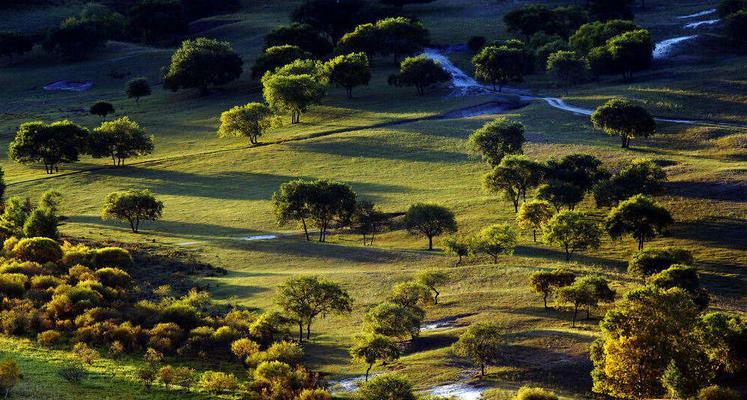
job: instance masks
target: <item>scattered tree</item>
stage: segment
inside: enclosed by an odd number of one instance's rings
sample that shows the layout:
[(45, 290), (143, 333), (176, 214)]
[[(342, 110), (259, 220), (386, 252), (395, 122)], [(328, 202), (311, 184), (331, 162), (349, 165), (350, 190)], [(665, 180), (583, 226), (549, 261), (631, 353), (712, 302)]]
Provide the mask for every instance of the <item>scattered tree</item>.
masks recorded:
[(637, 194), (650, 195), (660, 193), (667, 178), (665, 173), (661, 167), (651, 160), (636, 158), (626, 164), (608, 180), (600, 182), (593, 189), (594, 196), (597, 206), (614, 206), (627, 199)]
[(569, 87), (584, 82), (588, 76), (589, 68), (588, 62), (583, 58), (578, 56), (575, 52), (569, 51), (559, 51), (550, 55), (547, 60), (547, 71), (551, 73), (555, 79), (557, 84), (562, 87), (567, 96)]
[(395, 304), (401, 305), (416, 311), (419, 314), (423, 312), (420, 306), (432, 302), (433, 298), (430, 288), (416, 280), (399, 283), (393, 287), (388, 300)]
[(154, 140), (152, 135), (147, 135), (146, 131), (137, 123), (125, 116), (115, 120), (103, 122), (100, 126), (94, 129), (90, 137), (89, 148), (89, 152), (93, 158), (111, 157), (112, 161), (115, 166), (123, 166), (127, 158), (146, 155), (152, 153), (154, 146)]
[(412, 384), (405, 378), (392, 374), (386, 374), (374, 378), (361, 385), (356, 393), (355, 398), (361, 400), (416, 400), (417, 396), (414, 394)]
[(390, 76), (389, 80), (389, 84), (397, 86), (415, 86), (418, 94), (422, 96), (427, 88), (439, 83), (447, 82), (451, 80), (451, 75), (437, 62), (423, 55), (413, 57), (409, 57), (402, 61), (399, 74)]
[(558, 400), (558, 396), (553, 392), (538, 387), (534, 387), (522, 386), (517, 392), (514, 400)]
[(369, 67), (368, 58), (365, 53), (352, 53), (345, 55), (340, 55), (328, 61), (325, 65), (329, 71), (330, 81), (346, 89), (348, 99), (352, 98), (352, 89), (357, 86), (368, 85), (371, 78), (371, 73)]
[(626, 32), (618, 36), (614, 37), (607, 42), (607, 47), (612, 58), (612, 62), (616, 64), (616, 68), (622, 72), (624, 79), (628, 80), (632, 78), (633, 72), (642, 70), (650, 67), (653, 59), (653, 52), (655, 45), (649, 31), (645, 29), (641, 29), (633, 31)]
[(385, 363), (394, 361), (400, 357), (400, 349), (396, 342), (388, 337), (378, 334), (371, 334), (363, 336), (356, 337), (356, 342), (350, 350), (351, 356), (356, 360), (366, 365), (365, 381), (368, 381), (370, 370), (378, 363)]
[(533, 237), (533, 241), (537, 242), (537, 231), (541, 231), (545, 225), (552, 217), (554, 213), (549, 202), (539, 200), (535, 200), (528, 202), (524, 202), (518, 211), (517, 220), (519, 227), (532, 230)]
[(277, 222), (281, 226), (295, 220), (300, 222), (303, 228), (307, 241), (310, 240), (307, 223), (311, 216), (310, 203), (312, 201), (313, 185), (313, 181), (308, 181), (300, 179), (281, 184), (279, 190), (273, 194), (272, 198)]
[(149, 83), (147, 79), (143, 77), (139, 77), (131, 80), (127, 82), (125, 90), (128, 98), (135, 98), (137, 104), (141, 97), (146, 97), (151, 95), (151, 88)]
[(312, 55), (298, 46), (289, 44), (283, 44), (266, 48), (262, 54), (257, 59), (252, 69), (252, 78), (255, 79), (262, 77), (267, 72), (274, 72), (275, 70), (296, 60), (312, 59)]
[(468, 149), (474, 154), (480, 155), (484, 161), (493, 167), (498, 166), (506, 154), (521, 154), (523, 144), (525, 141), (524, 133), (526, 129), (522, 123), (504, 118), (500, 118), (487, 123), (481, 128), (472, 133), (469, 137), (467, 143)]
[(372, 245), (376, 234), (382, 229), (382, 225), (387, 219), (386, 214), (377, 209), (372, 202), (366, 200), (362, 200), (357, 202), (355, 211), (352, 217), (352, 221), (355, 226), (363, 236), (363, 245), (367, 244)]
[(617, 307), (609, 311), (601, 323), (602, 337), (593, 344), (590, 352), (594, 368), (592, 372), (593, 388), (595, 392), (628, 399), (661, 397), (666, 392), (662, 381), (665, 370), (673, 362), (682, 375), (682, 380), (702, 384), (708, 382), (710, 377), (708, 360), (702, 349), (694, 329), (699, 320), (697, 307), (688, 293), (679, 288), (664, 290), (649, 286), (629, 292)]
[(609, 135), (613, 135), (620, 136), (622, 143), (621, 148), (629, 148), (631, 139), (639, 137), (648, 137), (655, 134), (656, 127), (656, 123), (653, 117), (642, 107), (638, 106), (627, 100), (619, 99), (612, 99), (595, 110), (591, 117), (593, 123), (595, 128), (600, 129)]
[(490, 193), (503, 192), (506, 198), (512, 202), (516, 213), (519, 209), (519, 204), (522, 199), (526, 202), (526, 195), (527, 191), (539, 185), (544, 171), (543, 167), (540, 163), (531, 160), (526, 156), (518, 154), (509, 154), (502, 158), (500, 164), (483, 177), (483, 188)]
[(124, 221), (128, 222), (133, 233), (138, 233), (141, 221), (154, 221), (160, 219), (163, 209), (163, 202), (158, 200), (147, 190), (131, 190), (119, 192), (113, 192), (106, 196), (102, 213), (102, 219), (106, 220), (110, 219)]
[(379, 334), (400, 339), (414, 339), (418, 336), (424, 316), (422, 310), (393, 303), (388, 302), (384, 302), (368, 310), (364, 318), (364, 327), (367, 332)]
[(446, 254), (458, 257), (456, 265), (460, 265), (463, 258), (469, 255), (469, 243), (463, 239), (454, 235), (448, 237), (443, 240), (442, 245)]
[(60, 163), (68, 163), (77, 161), (80, 154), (85, 151), (89, 135), (88, 129), (67, 120), (47, 124), (39, 121), (25, 123), (20, 126), (15, 138), (9, 145), (9, 159), (24, 164), (28, 164), (40, 162), (44, 164), (47, 174), (58, 172)]
[(6, 400), (9, 396), (11, 391), (19, 382), (21, 378), (21, 373), (18, 364), (13, 360), (4, 360), (0, 362), (0, 391), (2, 391)]
[(694, 261), (693, 256), (691, 251), (685, 249), (670, 247), (653, 249), (646, 249), (636, 252), (631, 258), (628, 265), (627, 272), (640, 277), (646, 277), (660, 272), (676, 264), (692, 265)]
[(182, 1), (174, 0), (144, 0), (137, 3), (128, 10), (127, 33), (131, 37), (146, 43), (167, 42), (171, 41), (176, 36), (187, 32), (188, 27), (183, 5)]
[(470, 245), (471, 251), (475, 254), (485, 254), (491, 256), (496, 265), (498, 262), (498, 256), (503, 255), (511, 255), (516, 247), (517, 241), (517, 236), (515, 231), (509, 224), (494, 224), (482, 230), (470, 240)]
[(445, 207), (434, 204), (419, 203), (410, 206), (405, 217), (405, 225), (407, 230), (412, 234), (420, 234), (428, 238), (428, 250), (433, 250), (433, 237), (438, 236), (444, 233), (453, 233), (457, 231), (457, 225), (454, 214), (450, 210)]
[(684, 290), (691, 295), (694, 303), (702, 310), (708, 307), (710, 301), (708, 293), (701, 285), (700, 278), (696, 268), (690, 266), (680, 265), (673, 265), (668, 268), (650, 277), (647, 283), (655, 287), (666, 290), (677, 287)]
[(90, 114), (99, 116), (105, 118), (109, 114), (113, 114), (115, 111), (114, 107), (111, 103), (103, 101), (98, 101), (91, 106), (89, 110)]
[(176, 91), (183, 89), (195, 88), (199, 90), (201, 95), (206, 95), (210, 86), (225, 84), (239, 78), (242, 72), (243, 61), (233, 49), (229, 43), (207, 38), (198, 38), (194, 40), (185, 40), (172, 56), (171, 63), (164, 77), (164, 88)]
[(316, 57), (324, 57), (332, 51), (333, 45), (328, 35), (307, 24), (292, 23), (290, 26), (281, 26), (277, 27), (265, 37), (265, 47), (268, 48), (276, 46), (289, 45), (297, 46), (297, 47), (312, 54)]
[(322, 98), (326, 95), (326, 82), (322, 81), (316, 76), (308, 74), (295, 75), (275, 74), (265, 74), (262, 79), (263, 89), (263, 96), (271, 108), (276, 111), (290, 112), (291, 116), (291, 123), (295, 124), (300, 122), (300, 115), (308, 110), (309, 105), (320, 103)]
[(436, 287), (447, 283), (449, 279), (449, 274), (445, 271), (439, 270), (427, 269), (419, 272), (416, 276), (415, 280), (421, 284), (429, 288), (433, 293), (433, 300), (434, 304), (438, 304), (438, 298), (440, 294), (439, 290)]
[(68, 59), (75, 61), (81, 60), (85, 58), (92, 52), (103, 45), (107, 39), (106, 37), (95, 22), (75, 17), (71, 17), (64, 20), (57, 29), (50, 30), (47, 35), (42, 44), (43, 47), (47, 52), (57, 54)]
[(644, 242), (662, 234), (673, 222), (672, 216), (666, 208), (661, 206), (652, 199), (643, 195), (636, 195), (613, 208), (607, 216), (605, 223), (605, 227), (609, 235), (614, 239), (620, 238), (624, 235), (631, 235), (637, 242), (638, 246), (638, 250), (643, 250)]
[(564, 207), (571, 211), (575, 209), (576, 205), (584, 199), (585, 195), (584, 189), (571, 183), (555, 179), (550, 179), (546, 183), (539, 186), (537, 192), (537, 197), (542, 200), (547, 201), (555, 207), (556, 211), (560, 211)]
[(218, 131), (218, 137), (244, 137), (248, 138), (251, 144), (257, 144), (260, 136), (269, 128), (277, 124), (277, 120), (268, 106), (257, 102), (253, 102), (242, 106), (236, 106), (222, 113), (220, 119), (221, 122)]
[(572, 49), (581, 55), (588, 55), (592, 49), (605, 46), (608, 40), (629, 31), (634, 31), (641, 28), (632, 21), (628, 20), (614, 19), (606, 22), (596, 21), (582, 25), (570, 38), (569, 42)]
[(429, 33), (422, 23), (410, 19), (405, 17), (394, 17), (377, 21), (375, 25), (380, 34), (381, 42), (380, 53), (383, 55), (392, 55), (394, 63), (397, 64), (401, 55), (410, 54), (419, 51), (429, 43)]
[(338, 42), (336, 52), (342, 54), (364, 52), (367, 56), (368, 60), (372, 61), (376, 55), (380, 53), (382, 48), (381, 37), (381, 32), (376, 25), (369, 23), (357, 25), (353, 31), (345, 34)]
[(561, 211), (551, 218), (545, 227), (545, 238), (548, 242), (558, 244), (562, 247), (565, 253), (566, 261), (570, 260), (573, 253), (591, 248), (596, 248), (600, 246), (601, 231), (597, 224), (593, 221), (583, 212), (567, 211)]
[(522, 50), (505, 46), (486, 46), (478, 54), (473, 57), (472, 62), (475, 68), (475, 77), (479, 80), (487, 83), (493, 86), (494, 91), (497, 85), (500, 92), (504, 86), (511, 82), (521, 82), (523, 78), (524, 65), (523, 61), (524, 57)]
[(503, 337), (503, 328), (495, 323), (479, 322), (469, 326), (465, 332), (461, 334), (457, 342), (452, 345), (452, 349), (456, 355), (470, 359), (475, 364), (480, 368), (481, 376), (485, 376), (486, 366), (495, 365), (502, 359), (502, 348), (505, 344)]
[(299, 342), (303, 341), (303, 330), (306, 326), (306, 339), (310, 339), (310, 328), (313, 320), (320, 315), (324, 316), (331, 313), (349, 313), (352, 309), (352, 300), (347, 292), (337, 284), (314, 276), (300, 276), (287, 279), (283, 284), (279, 286), (276, 298), (276, 302), (291, 319), (295, 320), (299, 328)]
[(569, 271), (561, 269), (557, 269), (552, 271), (539, 271), (534, 273), (530, 276), (529, 283), (531, 287), (534, 291), (543, 295), (543, 300), (544, 308), (548, 309), (547, 301), (550, 295), (557, 289), (573, 284), (576, 278), (575, 274)]

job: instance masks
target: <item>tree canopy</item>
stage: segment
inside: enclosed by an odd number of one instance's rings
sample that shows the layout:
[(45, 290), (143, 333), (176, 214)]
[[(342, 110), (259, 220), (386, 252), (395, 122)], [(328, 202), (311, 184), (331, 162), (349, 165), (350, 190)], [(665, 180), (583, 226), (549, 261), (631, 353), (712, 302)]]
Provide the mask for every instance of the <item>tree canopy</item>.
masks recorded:
[(296, 60), (312, 59), (312, 55), (298, 46), (291, 44), (283, 44), (269, 47), (265, 49), (261, 55), (257, 59), (252, 69), (252, 77), (255, 79), (262, 77), (267, 72), (274, 72), (275, 70)]
[(609, 135), (615, 135), (621, 137), (621, 148), (630, 148), (630, 141), (634, 138), (652, 136), (656, 131), (656, 122), (649, 112), (642, 107), (634, 104), (630, 101), (622, 99), (612, 99), (596, 109), (591, 117), (594, 127), (603, 131)]
[(251, 144), (257, 144), (260, 136), (269, 128), (277, 124), (277, 120), (269, 107), (261, 103), (253, 102), (242, 106), (236, 106), (221, 114), (218, 132), (218, 137), (244, 137), (248, 138)]
[(511, 120), (504, 118), (499, 118), (487, 123), (470, 135), (467, 142), (468, 149), (474, 154), (481, 156), (483, 160), (493, 167), (498, 166), (506, 154), (521, 154), (524, 141), (525, 126), (520, 122)]
[(665, 171), (653, 161), (648, 159), (636, 158), (625, 164), (608, 180), (599, 182), (593, 189), (594, 196), (597, 206), (615, 206), (620, 202), (638, 194), (652, 195), (661, 192), (667, 179)]
[(478, 254), (485, 254), (490, 256), (493, 260), (494, 264), (497, 264), (499, 255), (511, 255), (516, 247), (517, 241), (517, 234), (513, 227), (508, 224), (494, 224), (483, 229), (470, 240), (470, 247), (472, 252)]
[(524, 68), (524, 55), (522, 50), (506, 46), (491, 46), (482, 47), (480, 52), (472, 58), (472, 63), (475, 68), (475, 78), (493, 86), (494, 91), (497, 85), (500, 92), (507, 83), (522, 81)]
[(84, 153), (87, 149), (89, 130), (68, 120), (64, 120), (48, 124), (38, 121), (28, 122), (21, 125), (9, 147), (9, 159), (24, 164), (43, 163), (48, 174), (59, 172), (59, 164), (77, 161), (80, 154)]
[(668, 210), (649, 197), (639, 194), (624, 201), (610, 211), (605, 220), (605, 227), (609, 235), (614, 239), (619, 238), (625, 235), (631, 235), (636, 241), (638, 246), (638, 250), (642, 250), (645, 242), (654, 238), (662, 234), (674, 221)]
[(413, 86), (416, 88), (418, 95), (423, 95), (427, 88), (436, 84), (451, 81), (451, 75), (445, 70), (441, 64), (423, 55), (413, 57), (409, 57), (402, 61), (399, 74), (390, 76), (389, 80), (389, 84), (400, 86)]
[(141, 97), (151, 96), (151, 88), (147, 78), (143, 77), (139, 77), (131, 80), (127, 82), (125, 90), (126, 94), (128, 98), (135, 98), (137, 103)]
[(543, 176), (544, 170), (542, 165), (538, 162), (529, 159), (527, 156), (519, 154), (509, 154), (502, 158), (501, 163), (483, 177), (483, 188), (489, 192), (503, 192), (506, 198), (512, 202), (514, 207), (514, 211), (518, 213), (519, 207), (519, 203), (522, 199), (526, 202), (526, 192), (539, 185)]
[(323, 316), (333, 313), (349, 313), (352, 309), (352, 300), (349, 294), (339, 284), (314, 276), (297, 276), (288, 279), (277, 288), (276, 303), (283, 309), (287, 316), (294, 320), (299, 326), (299, 343), (304, 340), (303, 329), (306, 328), (306, 339), (310, 339), (310, 328), (313, 320), (319, 315)]
[(480, 368), (481, 376), (485, 375), (487, 366), (496, 365), (503, 359), (503, 348), (506, 342), (503, 336), (504, 328), (497, 324), (485, 322), (478, 322), (470, 325), (465, 332), (461, 334), (457, 342), (452, 345), (452, 349), (456, 355), (470, 359), (474, 364)]
[(331, 82), (345, 88), (348, 98), (352, 98), (352, 91), (355, 86), (368, 85), (371, 77), (368, 58), (364, 52), (337, 56), (325, 63), (325, 67), (328, 71), (329, 78)]
[(265, 38), (265, 47), (268, 48), (276, 46), (288, 45), (292, 45), (312, 54), (316, 57), (324, 57), (332, 51), (333, 45), (329, 36), (325, 33), (320, 31), (308, 24), (292, 23), (292, 25), (275, 27)]
[(164, 77), (164, 88), (176, 91), (182, 89), (197, 88), (203, 96), (207, 94), (210, 86), (222, 85), (237, 79), (241, 76), (243, 62), (241, 58), (233, 49), (229, 43), (201, 37), (194, 40), (185, 40), (172, 56), (170, 65)]
[(410, 206), (405, 216), (405, 225), (407, 230), (413, 234), (420, 234), (428, 238), (428, 250), (433, 250), (433, 237), (446, 233), (452, 233), (457, 231), (457, 225), (454, 214), (447, 208), (436, 204), (418, 203)]
[(570, 260), (573, 253), (591, 248), (596, 248), (600, 246), (601, 231), (597, 224), (588, 217), (588, 215), (582, 212), (568, 211), (562, 211), (555, 214), (545, 226), (545, 238), (548, 242), (558, 244), (562, 247), (565, 253), (566, 260)]
[(152, 135), (148, 135), (145, 130), (141, 128), (139, 124), (125, 116), (112, 121), (105, 121), (99, 127), (95, 128), (90, 136), (89, 151), (92, 157), (96, 158), (111, 157), (112, 161), (115, 166), (122, 166), (127, 158), (146, 155), (151, 153), (154, 149), (154, 139)]
[(128, 222), (133, 233), (138, 233), (141, 221), (154, 221), (161, 218), (164, 206), (163, 202), (157, 199), (148, 189), (144, 190), (130, 190), (110, 193), (105, 199), (102, 211), (102, 219), (106, 220), (108, 219), (126, 221)]

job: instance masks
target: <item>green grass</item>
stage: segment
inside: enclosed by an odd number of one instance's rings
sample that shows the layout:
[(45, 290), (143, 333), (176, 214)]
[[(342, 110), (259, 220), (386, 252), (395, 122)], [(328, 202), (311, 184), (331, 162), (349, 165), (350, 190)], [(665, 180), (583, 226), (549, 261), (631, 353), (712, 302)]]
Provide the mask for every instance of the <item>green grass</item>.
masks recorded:
[[(568, 311), (543, 311), (540, 297), (530, 292), (525, 281), (535, 270), (567, 265), (580, 273), (600, 273), (610, 278), (619, 294), (640, 283), (624, 275), (625, 263), (634, 250), (633, 240), (605, 241), (600, 249), (580, 254), (568, 265), (557, 248), (533, 241), (526, 231), (515, 255), (501, 258), (498, 266), (476, 259), (458, 267), (442, 253), (424, 251), (425, 240), (396, 230), (378, 236), (373, 247), (362, 247), (358, 236), (343, 232), (333, 235), (327, 244), (304, 241), (295, 226), (279, 227), (274, 222), (270, 197), (281, 183), (298, 177), (334, 179), (349, 183), (361, 197), (373, 200), (386, 212), (403, 212), (409, 204), (422, 201), (438, 202), (455, 210), (462, 234), (468, 234), (496, 222), (512, 222), (515, 213), (508, 201), (483, 193), (479, 182), (487, 167), (468, 155), (463, 145), (468, 134), (495, 116), (425, 121), (373, 129), (354, 128), (434, 114), (487, 101), (494, 96), (456, 98), (437, 91), (420, 98), (412, 90), (388, 87), (385, 79), (394, 69), (380, 60), (370, 87), (357, 89), (351, 102), (339, 88), (332, 88), (323, 105), (312, 108), (299, 125), (280, 127), (261, 139), (266, 142), (302, 139), (249, 148), (243, 141), (217, 139), (215, 132), (220, 111), (258, 98), (257, 85), (246, 78), (201, 98), (190, 92), (170, 93), (155, 88), (154, 95), (137, 104), (122, 97), (123, 80), (109, 77), (111, 68), (157, 81), (158, 69), (167, 63), (170, 50), (115, 43), (94, 58), (82, 63), (39, 66), (40, 54), (1, 71), (7, 107), (0, 116), (0, 148), (5, 148), (20, 122), (36, 118), (48, 120), (70, 118), (91, 127), (101, 120), (86, 114), (88, 106), (97, 99), (112, 100), (120, 115), (128, 114), (156, 136), (156, 152), (123, 169), (101, 168), (108, 161), (85, 158), (78, 164), (66, 165), (62, 175), (47, 177), (41, 170), (3, 160), (9, 194), (34, 197), (48, 188), (58, 189), (65, 195), (64, 213), (70, 218), (61, 229), (66, 236), (129, 242), (151, 241), (157, 246), (185, 250), (230, 272), (224, 277), (204, 279), (219, 300), (270, 310), (275, 286), (293, 274), (321, 274), (344, 285), (356, 300), (352, 315), (324, 318), (313, 325), (313, 339), (305, 348), (309, 366), (333, 377), (358, 375), (364, 368), (352, 364), (346, 351), (361, 325), (366, 308), (384, 299), (392, 286), (428, 266), (448, 269), (453, 277), (442, 291), (442, 304), (427, 310), (429, 320), (458, 315), (460, 325), (476, 321), (499, 321), (509, 330), (511, 362), (491, 370), (487, 385), (509, 390), (527, 382), (555, 388), (567, 397), (582, 397), (589, 389), (587, 348), (598, 332), (596, 324), (604, 309), (594, 311), (594, 318), (572, 329)], [(666, 194), (657, 198), (672, 211), (677, 223), (668, 235), (646, 246), (678, 245), (692, 249), (716, 308), (744, 312), (747, 305), (747, 252), (745, 190), (746, 167), (744, 130), (660, 123), (658, 136), (633, 142), (633, 150), (621, 151), (617, 140), (594, 130), (586, 117), (571, 115), (538, 102), (506, 114), (528, 125), (526, 154), (540, 160), (581, 152), (595, 154), (612, 168), (634, 157), (649, 157), (661, 163), (669, 175)], [(743, 57), (661, 65), (625, 84), (615, 77), (574, 89), (568, 99), (575, 104), (592, 106), (619, 95), (639, 99), (659, 115), (744, 121), (746, 99), (739, 93), (744, 81)], [(66, 352), (58, 351), (46, 358), (47, 350), (6, 338), (0, 350), (20, 361), (27, 377), (15, 395), (19, 398), (55, 398), (59, 394), (86, 399), (126, 390), (129, 397), (145, 396), (133, 377), (137, 361), (117, 362), (102, 360), (96, 367), (99, 375), (75, 392), (53, 372)], [(418, 6), (437, 43), (457, 43), (474, 34), (506, 37), (499, 18), (512, 3), (442, 0)], [(451, 355), (447, 347), (462, 330), (425, 333), (406, 356), (389, 367), (410, 376), (420, 389), (460, 379), (469, 366)], [(231, 41), (250, 64), (260, 49), (262, 35), (284, 19), (293, 2), (279, 2), (264, 6), (252, 5), (241, 14), (219, 17), (233, 22), (205, 33)], [(130, 234), (124, 225), (101, 221), (100, 206), (109, 191), (147, 187), (166, 203), (162, 222), (146, 223), (143, 235)], [(655, 0), (641, 17), (643, 24), (707, 8), (699, 2), (681, 2), (676, 6)], [(57, 79), (95, 79), (95, 89), (84, 93), (43, 93), (39, 87)], [(558, 94), (542, 76), (532, 76), (522, 85), (545, 93)], [(284, 234), (278, 240), (242, 242), (239, 237), (274, 232)], [(601, 219), (604, 214), (588, 197), (581, 207)], [(651, 26), (657, 36), (666, 34), (674, 28)], [(351, 130), (314, 138), (321, 132), (342, 128)], [(463, 65), (465, 55), (454, 55), (455, 61)], [(113, 382), (105, 375), (117, 370)]]

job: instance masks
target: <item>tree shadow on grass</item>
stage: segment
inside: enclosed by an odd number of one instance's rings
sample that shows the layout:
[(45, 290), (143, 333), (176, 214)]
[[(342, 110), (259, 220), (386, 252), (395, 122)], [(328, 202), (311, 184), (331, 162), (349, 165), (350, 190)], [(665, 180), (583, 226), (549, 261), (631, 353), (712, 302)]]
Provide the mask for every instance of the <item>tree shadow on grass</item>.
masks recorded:
[[(270, 200), (281, 184), (296, 179), (315, 179), (319, 177), (283, 175), (251, 172), (225, 172), (210, 174), (202, 174), (164, 169), (154, 169), (135, 166), (129, 166), (125, 168), (108, 168), (97, 171), (98, 174), (113, 177), (138, 179), (139, 185), (160, 194), (235, 200)], [(375, 193), (383, 193), (404, 192), (409, 190), (399, 185), (383, 184), (364, 182), (347, 182), (356, 191), (373, 200), (377, 199)]]
[(744, 251), (747, 247), (747, 220), (738, 218), (728, 217), (709, 217), (702, 220), (691, 222), (679, 222), (672, 226), (667, 235), (670, 237), (695, 241), (706, 245)]
[[(253, 230), (247, 229), (243, 229), (219, 225), (198, 223), (193, 223), (178, 221), (161, 220), (157, 221), (148, 221), (141, 223), (141, 232), (145, 240), (148, 232), (156, 232), (166, 234), (170, 236), (181, 237), (195, 239), (216, 239), (222, 236), (245, 236)], [(101, 217), (89, 215), (76, 215), (68, 217), (68, 222), (77, 223), (83, 225), (89, 225), (113, 230), (126, 231), (130, 231), (126, 222), (104, 221)]]
[(375, 264), (413, 262), (422, 259), (422, 255), (394, 250), (345, 246), (328, 243), (321, 243), (314, 241), (297, 240), (285, 238), (281, 238), (277, 240), (249, 241), (223, 240), (216, 244), (222, 247), (235, 250), (245, 250), (279, 254), (280, 255), (307, 258), (315, 258), (321, 260), (343, 260), (356, 263)]
[(418, 337), (407, 345), (404, 354), (407, 355), (420, 352), (433, 350), (450, 346), (458, 340), (458, 338), (452, 334), (444, 333), (440, 333), (436, 334), (431, 334), (424, 336), (420, 336)]
[[(563, 251), (533, 246), (516, 246), (515, 256), (534, 257), (556, 261), (565, 261), (565, 254)], [(601, 257), (588, 255), (581, 253), (574, 253), (569, 261), (587, 265), (599, 265), (614, 268), (623, 271), (627, 268), (627, 262)]]
[(458, 163), (469, 161), (468, 157), (465, 153), (433, 149), (424, 147), (389, 144), (376, 137), (357, 137), (353, 138), (341, 137), (339, 138), (331, 138), (322, 142), (309, 142), (297, 147), (299, 151), (329, 154), (347, 157), (375, 158), (402, 161), (433, 162), (433, 163), (450, 162)]
[(740, 183), (710, 182), (698, 182), (687, 181), (683, 182), (666, 182), (665, 188), (666, 193), (673, 196), (679, 196), (689, 198), (736, 202), (741, 203), (747, 202), (747, 185)]

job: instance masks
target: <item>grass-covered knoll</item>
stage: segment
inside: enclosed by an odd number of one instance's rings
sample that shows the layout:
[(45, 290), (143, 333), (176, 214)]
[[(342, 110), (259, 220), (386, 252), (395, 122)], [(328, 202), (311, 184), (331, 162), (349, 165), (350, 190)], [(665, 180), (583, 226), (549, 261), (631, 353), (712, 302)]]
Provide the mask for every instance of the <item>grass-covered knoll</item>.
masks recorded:
[[(370, 87), (357, 88), (351, 101), (342, 89), (333, 87), (321, 105), (304, 114), (300, 124), (273, 129), (260, 142), (281, 141), (338, 129), (353, 129), (324, 136), (248, 148), (246, 140), (217, 138), (218, 115), (234, 106), (261, 99), (258, 87), (246, 74), (261, 48), (263, 35), (286, 18), (295, 1), (260, 4), (252, 2), (240, 13), (210, 18), (229, 22), (199, 34), (230, 41), (246, 62), (244, 78), (201, 97), (192, 92), (169, 93), (154, 85), (154, 95), (136, 101), (124, 98), (124, 80), (110, 77), (111, 70), (149, 78), (155, 85), (173, 50), (111, 42), (90, 60), (74, 64), (56, 63), (37, 53), (1, 70), (0, 80), (8, 107), (0, 117), (0, 146), (6, 147), (20, 123), (31, 119), (55, 120), (67, 117), (92, 128), (102, 121), (86, 112), (97, 99), (113, 102), (119, 116), (126, 114), (156, 136), (155, 152), (122, 169), (104, 168), (109, 160), (85, 159), (64, 169), (75, 174), (46, 178), (41, 170), (2, 160), (10, 195), (35, 197), (51, 187), (65, 194), (63, 214), (70, 218), (61, 228), (63, 235), (127, 242), (152, 241), (154, 246), (185, 251), (228, 270), (227, 276), (200, 279), (218, 299), (272, 310), (274, 289), (293, 274), (318, 274), (344, 285), (355, 300), (352, 315), (317, 321), (315, 338), (305, 346), (307, 363), (315, 370), (343, 377), (361, 374), (366, 368), (352, 363), (347, 351), (368, 307), (383, 301), (391, 287), (429, 266), (448, 270), (451, 281), (441, 289), (440, 305), (427, 308), (427, 320), (458, 316), (456, 329), (424, 333), (392, 367), (413, 379), (420, 389), (461, 379), (467, 365), (447, 348), (470, 321), (502, 322), (510, 332), (511, 364), (490, 369), (487, 385), (511, 390), (528, 381), (555, 388), (571, 398), (590, 391), (588, 346), (598, 334), (597, 319), (584, 320), (572, 329), (568, 310), (544, 311), (540, 294), (532, 293), (526, 282), (532, 272), (566, 266), (579, 274), (597, 273), (609, 278), (620, 294), (642, 282), (623, 273), (635, 246), (631, 238), (613, 242), (606, 237), (598, 250), (582, 252), (565, 264), (561, 248), (532, 242), (531, 232), (524, 231), (514, 256), (502, 256), (497, 266), (484, 259), (471, 259), (459, 266), (441, 253), (424, 251), (426, 240), (398, 230), (377, 235), (373, 247), (362, 247), (360, 235), (341, 231), (324, 244), (304, 241), (296, 226), (277, 227), (270, 198), (281, 183), (297, 178), (326, 178), (348, 183), (361, 197), (375, 202), (384, 212), (401, 213), (415, 202), (437, 202), (455, 211), (461, 234), (470, 234), (498, 221), (512, 223), (515, 216), (511, 202), (481, 191), (481, 177), (489, 168), (466, 153), (465, 138), (495, 115), (419, 122), (358, 131), (356, 127), (434, 114), (491, 100), (494, 96), (446, 97), (447, 90), (416, 96), (414, 88), (388, 87), (386, 77), (396, 69), (382, 58), (376, 61)], [(574, 153), (592, 153), (612, 169), (635, 157), (651, 158), (664, 168), (669, 180), (657, 200), (671, 211), (676, 222), (668, 234), (648, 244), (647, 248), (674, 245), (691, 249), (715, 308), (744, 312), (747, 260), (744, 129), (659, 123), (657, 136), (634, 141), (632, 150), (621, 150), (617, 139), (593, 130), (587, 117), (573, 115), (537, 102), (505, 114), (527, 126), (525, 154), (539, 161)], [(629, 84), (614, 76), (570, 90), (569, 103), (592, 107), (620, 95), (641, 101), (653, 114), (698, 119), (743, 120), (745, 100), (738, 90), (743, 86), (742, 56), (664, 62), (636, 75)], [(434, 44), (460, 44), (473, 34), (506, 39), (500, 16), (514, 6), (509, 2), (440, 1), (410, 7), (432, 32)], [(131, 234), (126, 226), (100, 220), (102, 199), (113, 190), (149, 188), (165, 205), (163, 220), (144, 224), (142, 235)], [(36, 346), (5, 340), (2, 345), (6, 355), (14, 351), (28, 374), (16, 396), (36, 399), (68, 392), (67, 385), (55, 376), (49, 377), (50, 362)], [(673, 18), (711, 7), (712, 3), (651, 1), (637, 19), (659, 39), (677, 31), (681, 21)], [(40, 86), (59, 79), (94, 79), (93, 90), (81, 93), (45, 93)], [(522, 85), (541, 93), (560, 94), (543, 76), (529, 76)], [(579, 206), (600, 221), (607, 210), (595, 208), (591, 195)], [(90, 383), (75, 397), (93, 398), (102, 392)], [(278, 240), (246, 241), (243, 236), (280, 233)], [(469, 55), (454, 53), (450, 57), (467, 71)], [(134, 372), (123, 372), (127, 380), (116, 388), (133, 386)], [(604, 310), (592, 312), (598, 318)]]

